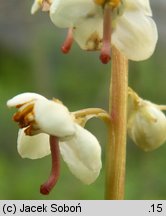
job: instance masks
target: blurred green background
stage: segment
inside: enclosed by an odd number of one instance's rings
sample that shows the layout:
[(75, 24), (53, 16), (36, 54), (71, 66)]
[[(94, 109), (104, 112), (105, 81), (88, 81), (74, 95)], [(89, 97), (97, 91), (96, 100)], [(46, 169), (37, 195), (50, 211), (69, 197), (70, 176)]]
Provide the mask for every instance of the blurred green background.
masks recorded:
[[(61, 176), (56, 186), (49, 196), (42, 196), (39, 192), (39, 187), (49, 176), (52, 158), (48, 157), (38, 160), (21, 159), (17, 152), (16, 144), (18, 127), (11, 119), (14, 109), (11, 110), (6, 107), (6, 101), (10, 98), (22, 92), (36, 92), (49, 98), (56, 97), (63, 101), (66, 106), (72, 111), (83, 108), (92, 107), (100, 107), (108, 110), (108, 93), (110, 73), (110, 65), (102, 65), (98, 59), (99, 53), (83, 52), (75, 43), (71, 52), (67, 55), (63, 55), (60, 51), (60, 47), (65, 37), (66, 31), (55, 28), (49, 19), (47, 13), (38, 12), (35, 16), (30, 16), (30, 11), (32, 0), (27, 1), (11, 0), (13, 1), (0, 0), (0, 142), (1, 146), (0, 157), (0, 199), (104, 199), (105, 151), (105, 147), (107, 140), (107, 134), (105, 125), (99, 120), (92, 120), (87, 124), (87, 128), (95, 134), (101, 143), (102, 151), (103, 168), (101, 174), (95, 183), (89, 186), (85, 186), (71, 174), (62, 160), (61, 166)], [(146, 153), (143, 152), (128, 138), (127, 149), (126, 199), (166, 199), (166, 174), (165, 170), (166, 158), (166, 145), (164, 145), (154, 152)], [(165, 58), (166, 40), (166, 31), (165, 26), (166, 20), (166, 16), (165, 12), (166, 4), (164, 0), (153, 1), (151, 3), (155, 20), (157, 24), (159, 32), (159, 39), (156, 50), (153, 56), (146, 61), (140, 62), (130, 62), (129, 82), (131, 87), (135, 89), (142, 97), (160, 104), (166, 104), (166, 98), (165, 94), (166, 88), (166, 62)]]

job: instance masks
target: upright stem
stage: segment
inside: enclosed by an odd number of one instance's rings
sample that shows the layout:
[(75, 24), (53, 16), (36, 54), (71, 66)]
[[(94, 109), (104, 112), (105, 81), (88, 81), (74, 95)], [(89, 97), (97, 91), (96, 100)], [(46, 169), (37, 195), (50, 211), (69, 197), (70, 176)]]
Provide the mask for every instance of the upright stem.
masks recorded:
[(112, 47), (112, 65), (111, 80), (109, 106), (110, 112), (111, 124), (109, 134), (109, 141), (106, 153), (106, 189), (105, 193), (106, 199), (117, 200), (124, 199), (125, 174), (126, 154), (126, 137), (127, 107), (127, 103), (128, 81), (128, 60), (114, 47)]

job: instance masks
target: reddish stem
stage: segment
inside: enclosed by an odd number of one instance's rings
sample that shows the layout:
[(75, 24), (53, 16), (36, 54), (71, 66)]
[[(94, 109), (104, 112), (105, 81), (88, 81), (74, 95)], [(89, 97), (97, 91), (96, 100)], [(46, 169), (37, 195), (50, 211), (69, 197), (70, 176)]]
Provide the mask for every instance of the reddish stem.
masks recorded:
[(72, 46), (73, 42), (73, 28), (69, 28), (68, 31), (67, 36), (61, 48), (62, 52), (65, 54), (67, 54), (70, 50)]
[(60, 173), (60, 154), (59, 147), (58, 138), (54, 136), (50, 136), (50, 145), (52, 161), (52, 167), (50, 176), (47, 181), (43, 184), (41, 185), (40, 189), (40, 193), (44, 195), (48, 195), (49, 193), (55, 185), (59, 177)]
[(106, 6), (104, 10), (103, 25), (103, 42), (101, 50), (100, 59), (103, 64), (107, 64), (110, 60), (111, 58), (110, 54), (111, 46), (111, 8), (107, 6)]

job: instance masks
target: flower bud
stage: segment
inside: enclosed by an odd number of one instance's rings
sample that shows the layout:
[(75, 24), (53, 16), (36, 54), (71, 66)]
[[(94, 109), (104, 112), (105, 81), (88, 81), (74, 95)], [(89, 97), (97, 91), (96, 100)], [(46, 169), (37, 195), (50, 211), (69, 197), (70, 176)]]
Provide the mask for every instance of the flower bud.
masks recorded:
[(139, 96), (134, 93), (133, 95), (130, 91), (129, 97), (129, 101), (128, 122), (128, 133), (131, 138), (142, 150), (146, 151), (150, 151), (155, 149), (162, 145), (166, 139), (166, 118), (164, 114), (159, 108), (160, 107), (148, 101), (146, 101), (138, 97)]

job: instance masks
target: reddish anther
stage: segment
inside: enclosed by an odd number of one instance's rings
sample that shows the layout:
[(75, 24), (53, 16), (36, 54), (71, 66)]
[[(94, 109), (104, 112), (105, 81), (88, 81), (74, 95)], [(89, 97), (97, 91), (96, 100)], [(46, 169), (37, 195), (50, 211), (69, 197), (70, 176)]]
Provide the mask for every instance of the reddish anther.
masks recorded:
[(111, 8), (107, 6), (106, 6), (104, 10), (103, 31), (103, 39), (102, 46), (101, 50), (100, 59), (102, 63), (106, 64), (110, 61), (111, 57), (111, 53), (110, 55), (111, 49)]
[(40, 189), (40, 193), (44, 195), (48, 195), (52, 189), (55, 185), (59, 177), (60, 173), (60, 156), (59, 147), (58, 138), (54, 136), (50, 136), (50, 145), (52, 161), (52, 168), (50, 176), (46, 182), (45, 183), (41, 185)]
[(67, 36), (61, 48), (62, 52), (65, 54), (67, 54), (70, 50), (72, 46), (73, 42), (73, 30), (74, 29), (70, 28), (68, 30)]

